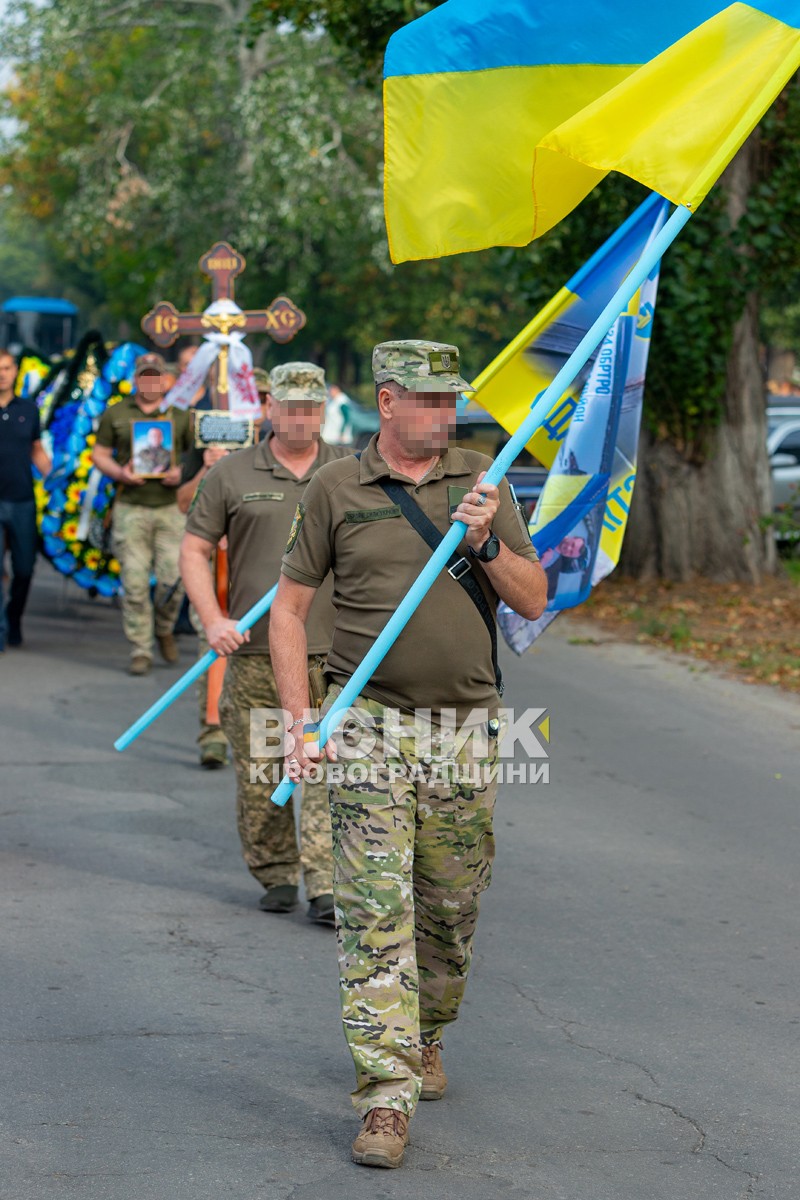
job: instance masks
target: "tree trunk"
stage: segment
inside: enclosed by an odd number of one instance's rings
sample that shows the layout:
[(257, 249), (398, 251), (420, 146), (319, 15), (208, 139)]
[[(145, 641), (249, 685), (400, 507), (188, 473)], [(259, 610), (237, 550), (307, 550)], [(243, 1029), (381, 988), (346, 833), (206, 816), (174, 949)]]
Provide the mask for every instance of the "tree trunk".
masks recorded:
[[(772, 511), (771, 485), (766, 448), (764, 381), (759, 360), (758, 321), (758, 297), (751, 293), (734, 328), (732, 346), (727, 365), (726, 391), (721, 422), (711, 434), (703, 463), (690, 462), (672, 443), (643, 432), (639, 450), (639, 467), (620, 569), (637, 577), (684, 581), (696, 574), (715, 580), (756, 582), (776, 569), (776, 554), (771, 530), (762, 530), (759, 520)], [(745, 145), (722, 176), (733, 226), (743, 214), (756, 167), (757, 143), (755, 135)]]

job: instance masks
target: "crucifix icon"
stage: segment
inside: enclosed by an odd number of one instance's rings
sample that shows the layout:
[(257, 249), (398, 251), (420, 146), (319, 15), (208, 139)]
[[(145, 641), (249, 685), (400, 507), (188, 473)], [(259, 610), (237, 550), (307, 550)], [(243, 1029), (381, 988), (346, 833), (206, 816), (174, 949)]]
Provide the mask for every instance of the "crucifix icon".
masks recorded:
[(169, 347), (182, 335), (198, 334), (219, 343), (217, 383), (215, 389), (217, 407), (228, 408), (230, 386), (229, 363), (231, 347), (248, 333), (264, 332), (279, 344), (287, 344), (306, 323), (306, 315), (285, 296), (278, 296), (267, 309), (242, 311), (234, 301), (234, 281), (245, 269), (246, 259), (223, 240), (215, 244), (199, 261), (200, 270), (212, 280), (212, 303), (203, 313), (180, 313), (169, 301), (161, 301), (142, 319), (141, 326), (155, 344), (161, 347)]
[[(142, 319), (141, 326), (155, 344), (166, 349), (182, 335), (201, 334), (205, 340), (195, 359), (202, 380), (214, 360), (218, 365), (214, 407), (225, 409), (251, 405), (258, 413), (259, 404), (252, 371), (252, 356), (241, 344), (246, 333), (264, 332), (281, 345), (290, 341), (306, 322), (305, 314), (285, 296), (278, 296), (267, 309), (242, 311), (234, 301), (234, 281), (245, 270), (246, 260), (225, 241), (215, 244), (199, 261), (200, 270), (212, 280), (212, 303), (203, 313), (181, 313), (169, 302), (161, 301)], [(219, 725), (218, 707), (225, 667), (225, 658), (218, 658), (209, 670), (206, 718), (209, 725)], [(218, 547), (215, 556), (215, 583), (218, 601), (222, 612), (227, 614), (228, 588), (227, 553)], [(193, 388), (189, 387), (186, 401), (191, 402)]]

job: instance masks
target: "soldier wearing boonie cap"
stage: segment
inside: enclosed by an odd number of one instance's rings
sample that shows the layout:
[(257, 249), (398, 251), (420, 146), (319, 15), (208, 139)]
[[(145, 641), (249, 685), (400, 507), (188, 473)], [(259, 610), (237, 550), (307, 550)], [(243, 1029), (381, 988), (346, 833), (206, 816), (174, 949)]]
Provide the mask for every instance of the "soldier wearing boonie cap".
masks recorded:
[[(353, 1104), (364, 1122), (352, 1150), (354, 1162), (385, 1167), (400, 1167), (416, 1101), (441, 1099), (447, 1083), (441, 1060), (441, 1032), (457, 1016), (469, 968), (480, 894), (489, 883), (493, 853), (492, 819), (496, 787), (491, 771), (497, 756), (499, 670), (496, 665), (495, 609), (499, 598), (528, 618), (538, 617), (546, 604), (546, 582), (523, 517), (514, 505), (505, 480), (497, 487), (481, 482), (491, 460), (475, 451), (448, 447), (455, 425), (457, 393), (472, 390), (462, 375), (457, 346), (414, 339), (380, 343), (372, 354), (381, 429), (361, 454), (322, 466), (306, 489), (287, 548), (271, 622), (272, 657), (284, 708), (297, 717), (306, 706), (304, 623), (317, 590), (333, 571), (336, 618), (327, 666), (331, 700), (348, 681), (414, 581), (455, 518), (469, 527), (449, 570), (441, 573), (355, 703), (371, 733), (340, 764), (344, 776), (331, 775), (334, 875), (343, 1023), (357, 1073)], [(443, 728), (452, 715), (479, 735), (455, 753)], [(288, 775), (298, 780), (315, 765), (311, 748), (296, 747), (285, 763)], [(456, 778), (437, 777), (433, 759), (444, 756), (457, 766)], [(417, 741), (396, 729), (398, 711), (417, 733)]]
[[(310, 479), (319, 467), (347, 452), (323, 443), (319, 436), (324, 411), (325, 385), (323, 369), (309, 362), (285, 363), (272, 370), (266, 408), (273, 429), (258, 445), (227, 454), (202, 477), (189, 511), (181, 554), (181, 572), (211, 648), (228, 658), (219, 709), (222, 728), (230, 743), (236, 772), (238, 828), (246, 865), (265, 890), (258, 904), (265, 912), (286, 913), (296, 908), (301, 870), (309, 904), (308, 917), (319, 924), (333, 925), (331, 834), (327, 789), (323, 783), (306, 785), (302, 801), (299, 851), (292, 805), (282, 809), (272, 804), (271, 760), (266, 760), (269, 784), (251, 771), (250, 709), (280, 709), (268, 643), (269, 613), (244, 635), (236, 631), (235, 624), (278, 580), (283, 552), (297, 507)], [(329, 649), (333, 624), (332, 579), (327, 579), (316, 597), (309, 621), (306, 669), (317, 668)], [(209, 569), (209, 559), (222, 537), (227, 537), (230, 587), (229, 618), (221, 613)]]

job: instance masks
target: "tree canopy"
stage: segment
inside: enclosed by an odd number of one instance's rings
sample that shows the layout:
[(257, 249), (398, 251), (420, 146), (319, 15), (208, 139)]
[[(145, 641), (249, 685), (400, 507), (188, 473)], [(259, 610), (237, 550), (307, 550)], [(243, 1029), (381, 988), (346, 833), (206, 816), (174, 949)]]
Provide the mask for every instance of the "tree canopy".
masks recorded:
[[(3, 114), (14, 121), (0, 154), (0, 215), (15, 248), (6, 265), (23, 277), (52, 280), (111, 335), (136, 331), (140, 315), (157, 299), (168, 298), (178, 305), (201, 304), (208, 295), (195, 263), (212, 241), (225, 236), (249, 258), (239, 295), (249, 304), (261, 304), (286, 291), (308, 312), (308, 327), (290, 351), (314, 356), (351, 381), (376, 339), (426, 332), (459, 343), (476, 374), (643, 196), (640, 187), (612, 176), (551, 234), (523, 250), (501, 249), (427, 263), (390, 266), (382, 217), (382, 123), (379, 88), (381, 55), (393, 29), (436, 5), (417, 0), (169, 0), (129, 0), (114, 6), (99, 0), (13, 0), (7, 43), (17, 74), (4, 99)], [(720, 414), (733, 327), (749, 292), (761, 292), (764, 330), (780, 338), (797, 337), (799, 320), (791, 304), (800, 281), (800, 227), (795, 217), (800, 167), (794, 148), (800, 133), (800, 88), (795, 80), (761, 125), (758, 175), (744, 216), (733, 220), (723, 185), (715, 190), (665, 260), (648, 385), (650, 424), (692, 455), (702, 454), (703, 433)]]

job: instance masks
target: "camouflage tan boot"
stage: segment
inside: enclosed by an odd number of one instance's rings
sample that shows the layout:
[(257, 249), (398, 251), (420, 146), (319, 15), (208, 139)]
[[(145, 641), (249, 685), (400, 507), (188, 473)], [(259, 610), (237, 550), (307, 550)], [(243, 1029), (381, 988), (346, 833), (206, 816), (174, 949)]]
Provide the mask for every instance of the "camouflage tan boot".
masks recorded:
[(420, 1096), (420, 1100), (437, 1100), (443, 1098), (447, 1085), (447, 1078), (444, 1072), (441, 1054), (441, 1046), (438, 1042), (430, 1045), (422, 1045), (422, 1065), (423, 1075)]
[(383, 1108), (373, 1108), (364, 1119), (361, 1131), (352, 1146), (352, 1158), (355, 1163), (382, 1168), (399, 1168), (402, 1164), (405, 1148), (408, 1143), (408, 1117), (398, 1110)]

